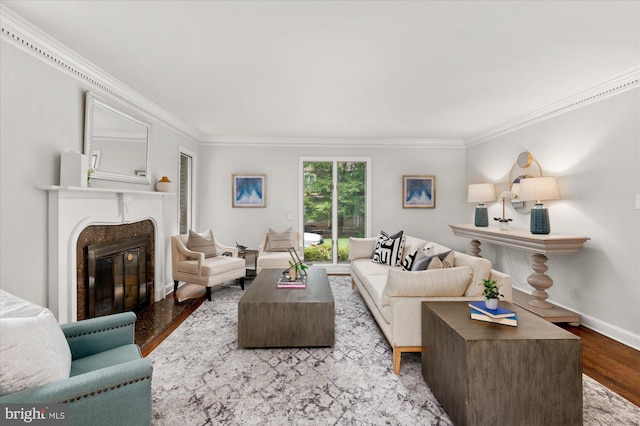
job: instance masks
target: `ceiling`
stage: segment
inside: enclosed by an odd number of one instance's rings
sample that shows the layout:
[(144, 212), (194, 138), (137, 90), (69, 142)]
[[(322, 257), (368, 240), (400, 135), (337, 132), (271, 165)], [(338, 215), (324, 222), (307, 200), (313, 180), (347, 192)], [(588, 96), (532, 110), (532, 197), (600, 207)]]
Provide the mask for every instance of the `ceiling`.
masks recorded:
[(640, 1), (168, 1), (57, 1), (2, 0), (2, 4), (199, 132), (203, 141), (219, 138), (387, 138), (401, 140), (439, 139), (464, 141), (640, 67)]

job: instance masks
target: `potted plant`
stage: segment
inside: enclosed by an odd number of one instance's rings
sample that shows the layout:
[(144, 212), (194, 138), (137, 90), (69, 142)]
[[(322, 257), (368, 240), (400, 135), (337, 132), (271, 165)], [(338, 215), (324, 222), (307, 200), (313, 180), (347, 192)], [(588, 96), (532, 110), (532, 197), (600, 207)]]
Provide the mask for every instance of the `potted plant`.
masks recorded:
[(487, 309), (494, 310), (498, 308), (499, 297), (505, 297), (499, 291), (499, 287), (496, 280), (487, 279), (483, 279), (483, 284), (484, 288), (483, 290), (483, 294), (485, 298), (485, 305)]
[(289, 261), (290, 267), (289, 272), (289, 276), (291, 281), (295, 281), (300, 272), (305, 270), (308, 269), (308, 266), (302, 262), (294, 264), (292, 261)]

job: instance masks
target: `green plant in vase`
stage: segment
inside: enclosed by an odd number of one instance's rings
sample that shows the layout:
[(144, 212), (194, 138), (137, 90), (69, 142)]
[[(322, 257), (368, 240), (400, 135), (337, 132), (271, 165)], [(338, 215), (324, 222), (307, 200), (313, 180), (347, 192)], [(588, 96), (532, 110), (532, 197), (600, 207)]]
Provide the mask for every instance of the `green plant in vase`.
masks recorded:
[(308, 269), (308, 266), (302, 262), (294, 264), (292, 261), (289, 261), (290, 266), (289, 275), (291, 280), (293, 281), (297, 278), (301, 271), (304, 271)]
[(494, 310), (498, 308), (499, 297), (504, 297), (504, 295), (500, 293), (499, 288), (500, 286), (498, 285), (496, 280), (487, 279), (483, 279), (483, 295), (485, 298), (485, 304), (488, 309)]

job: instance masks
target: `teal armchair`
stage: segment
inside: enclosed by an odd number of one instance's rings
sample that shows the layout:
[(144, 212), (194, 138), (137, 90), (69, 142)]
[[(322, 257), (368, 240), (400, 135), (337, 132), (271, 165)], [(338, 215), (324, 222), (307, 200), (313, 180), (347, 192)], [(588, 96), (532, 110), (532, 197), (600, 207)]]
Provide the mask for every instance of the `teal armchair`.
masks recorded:
[(131, 312), (118, 314), (60, 325), (70, 347), (72, 358), (70, 378), (38, 387), (24, 390), (0, 397), (0, 403), (65, 403), (67, 408), (67, 418), (71, 425), (136, 425), (150, 425), (152, 413), (151, 389), (152, 365), (150, 360), (142, 357), (139, 347), (134, 342), (135, 314)]

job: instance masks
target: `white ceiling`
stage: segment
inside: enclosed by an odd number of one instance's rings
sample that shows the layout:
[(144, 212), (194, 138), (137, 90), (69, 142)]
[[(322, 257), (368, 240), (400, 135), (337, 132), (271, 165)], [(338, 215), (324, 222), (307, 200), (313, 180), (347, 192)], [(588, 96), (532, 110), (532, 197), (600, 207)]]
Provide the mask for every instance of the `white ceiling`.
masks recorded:
[(46, 1), (2, 0), (3, 5), (200, 132), (204, 139), (264, 137), (438, 139), (466, 140), (592, 87), (640, 66), (640, 1), (176, 1)]

